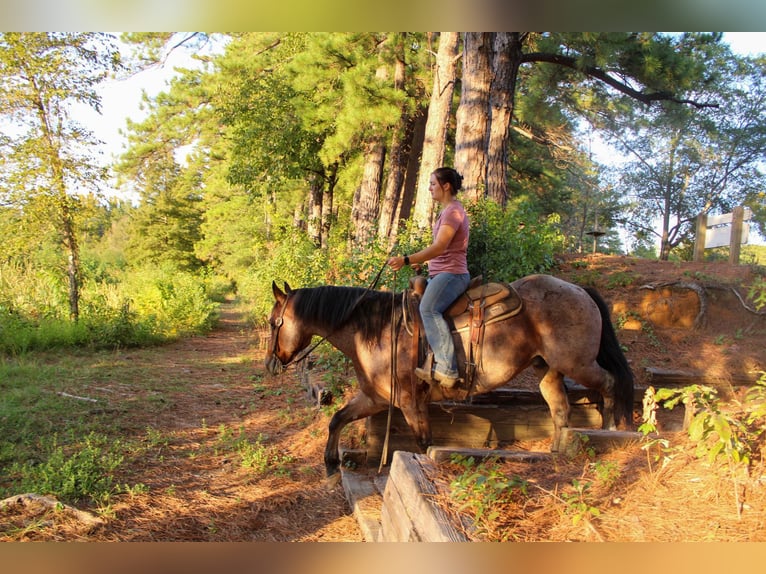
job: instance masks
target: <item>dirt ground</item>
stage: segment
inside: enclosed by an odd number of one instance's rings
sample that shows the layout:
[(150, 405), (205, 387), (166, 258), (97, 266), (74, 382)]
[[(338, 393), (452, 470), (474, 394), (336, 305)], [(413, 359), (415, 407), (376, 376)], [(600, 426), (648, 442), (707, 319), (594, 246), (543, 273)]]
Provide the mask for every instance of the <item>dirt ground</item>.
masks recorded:
[[(164, 439), (151, 457), (130, 462), (119, 477), (120, 483), (145, 485), (146, 489), (116, 496), (95, 523), (86, 523), (72, 514), (30, 503), (14, 517), (19, 526), (4, 540), (91, 541), (358, 541), (364, 540), (340, 487), (326, 488), (322, 460), (329, 416), (309, 400), (294, 370), (277, 377), (266, 376), (263, 366), (265, 343), (234, 308), (225, 306), (218, 328), (207, 337), (184, 340), (158, 349), (131, 351), (131, 361), (148, 369), (184, 368), (189, 385), (173, 394), (161, 418), (130, 421), (135, 430), (152, 426)], [(640, 385), (647, 383), (647, 367), (704, 371), (726, 386), (734, 373), (751, 373), (766, 370), (766, 322), (763, 315), (748, 309), (747, 290), (759, 270), (746, 266), (648, 261), (622, 257), (592, 256), (565, 258), (553, 275), (596, 286), (613, 306), (617, 332)], [(737, 529), (737, 518), (706, 520), (705, 511), (718, 512), (711, 501), (720, 501), (732, 510), (730, 485), (716, 473), (706, 471), (687, 455), (684, 467), (640, 479), (647, 455), (622, 454), (621, 493), (614, 504), (625, 515), (612, 523), (587, 521), (574, 533), (561, 527), (544, 506), (530, 508), (517, 518), (519, 540), (606, 540), (751, 539), (766, 539), (766, 506), (752, 491), (747, 502), (747, 530)], [(673, 299), (646, 301), (665, 286), (687, 298), (692, 283), (703, 284), (710, 297), (705, 308), (666, 313), (667, 326), (658, 326), (647, 319), (659, 306), (674, 307)], [(223, 444), (237, 440), (228, 431), (268, 444), (276, 472), (258, 473), (242, 465)], [(583, 474), (583, 461), (570, 468), (539, 468), (547, 480), (538, 479), (539, 491), (556, 492), (557, 484), (549, 478), (559, 472), (566, 483)], [(660, 506), (676, 519), (673, 525), (658, 528), (652, 517)], [(700, 533), (680, 532), (691, 511), (699, 523)], [(355, 443), (363, 426), (358, 422), (341, 441)], [(729, 295), (736, 288), (744, 301)], [(548, 448), (532, 444), (522, 448)], [(84, 508), (96, 516), (95, 508)]]

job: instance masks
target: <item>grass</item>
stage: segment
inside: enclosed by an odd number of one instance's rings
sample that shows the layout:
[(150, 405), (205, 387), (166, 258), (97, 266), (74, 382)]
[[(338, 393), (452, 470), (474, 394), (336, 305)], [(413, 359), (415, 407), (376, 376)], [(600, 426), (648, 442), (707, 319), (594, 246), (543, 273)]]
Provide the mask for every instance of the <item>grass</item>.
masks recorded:
[[(65, 502), (87, 501), (103, 505), (118, 489), (115, 477), (123, 463), (167, 448), (169, 438), (147, 421), (155, 421), (159, 427), (165, 414), (174, 408), (174, 397), (196, 382), (191, 370), (221, 379), (221, 365), (200, 362), (180, 366), (168, 360), (167, 350), (162, 346), (134, 351), (90, 351), (82, 349), (29, 353), (16, 357), (0, 357), (0, 498), (27, 491), (53, 495)], [(242, 364), (227, 369), (244, 370), (248, 365)], [(123, 484), (122, 489), (135, 490), (133, 484)]]

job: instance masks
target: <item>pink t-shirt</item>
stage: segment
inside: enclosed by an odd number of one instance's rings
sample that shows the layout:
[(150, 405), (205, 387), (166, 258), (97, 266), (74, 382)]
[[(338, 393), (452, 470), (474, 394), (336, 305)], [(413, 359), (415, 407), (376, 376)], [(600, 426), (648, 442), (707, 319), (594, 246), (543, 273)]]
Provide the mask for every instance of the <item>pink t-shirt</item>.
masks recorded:
[(443, 253), (429, 261), (429, 276), (433, 276), (439, 273), (446, 272), (456, 274), (468, 273), (467, 258), (467, 249), (469, 237), (469, 221), (463, 205), (458, 201), (453, 201), (447, 207), (443, 209), (436, 221), (433, 232), (434, 240), (437, 236), (440, 228), (443, 225), (456, 229), (456, 233)]

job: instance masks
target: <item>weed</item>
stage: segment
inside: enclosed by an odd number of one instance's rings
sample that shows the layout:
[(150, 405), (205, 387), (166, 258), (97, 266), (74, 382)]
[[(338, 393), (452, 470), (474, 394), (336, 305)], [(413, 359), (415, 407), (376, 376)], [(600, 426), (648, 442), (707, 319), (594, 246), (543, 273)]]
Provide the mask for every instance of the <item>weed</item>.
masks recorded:
[(607, 289), (612, 289), (620, 287), (626, 287), (633, 284), (636, 280), (635, 274), (628, 272), (617, 272), (610, 275), (607, 280), (606, 285)]
[(463, 472), (450, 483), (451, 496), (459, 503), (458, 511), (468, 512), (473, 519), (479, 533), (486, 531), (487, 525), (496, 519), (500, 512), (500, 504), (510, 502), (513, 492), (517, 491), (526, 497), (528, 493), (528, 482), (517, 476), (509, 477), (503, 473), (496, 459), (491, 458), (479, 463), (472, 457), (466, 457), (459, 455), (452, 455), (451, 462), (462, 468)]
[(59, 442), (58, 435), (40, 441), (40, 450), (43, 454), (40, 462), (30, 461), (23, 463), (13, 463), (9, 472), (18, 488), (25, 491), (56, 495), (61, 500), (76, 502), (87, 499), (97, 503), (104, 503), (116, 490), (113, 480), (113, 474), (123, 461), (123, 456), (118, 452), (121, 446), (119, 442), (111, 443), (107, 437), (91, 432), (84, 440), (83, 444), (65, 449)]
[(761, 455), (763, 441), (766, 436), (766, 372), (763, 372), (755, 385), (747, 390), (743, 401), (734, 400), (728, 409), (722, 408), (716, 389), (703, 385), (693, 385), (678, 389), (659, 389), (656, 394), (657, 401), (663, 401), (664, 406), (671, 409), (681, 401), (694, 412), (688, 427), (688, 436), (696, 445), (696, 456), (708, 458), (711, 462), (721, 456), (728, 464), (734, 487), (738, 515), (741, 510), (739, 491), (740, 480), (748, 478), (752, 461)]
[(576, 525), (583, 520), (589, 520), (590, 517), (598, 517), (601, 513), (599, 508), (592, 505), (588, 497), (589, 491), (592, 485), (591, 481), (582, 481), (578, 479), (573, 479), (571, 485), (574, 491), (570, 492), (561, 491), (560, 496), (565, 505), (565, 510), (572, 518), (572, 524)]
[(626, 324), (631, 320), (638, 321), (641, 325), (641, 330), (647, 337), (652, 346), (656, 348), (661, 349), (663, 346), (651, 324), (643, 319), (636, 311), (629, 311), (619, 314), (615, 319), (615, 324), (618, 329), (623, 329)]
[(613, 461), (606, 461), (601, 460), (590, 463), (589, 467), (593, 472), (598, 481), (607, 488), (612, 488), (620, 478), (621, 472), (617, 463)]

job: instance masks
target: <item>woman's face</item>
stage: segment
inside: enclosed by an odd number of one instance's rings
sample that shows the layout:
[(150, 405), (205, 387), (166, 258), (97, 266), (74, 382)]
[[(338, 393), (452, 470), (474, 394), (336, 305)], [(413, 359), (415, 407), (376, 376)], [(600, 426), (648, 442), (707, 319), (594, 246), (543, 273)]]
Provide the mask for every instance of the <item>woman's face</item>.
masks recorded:
[(450, 185), (448, 183), (443, 186), (442, 185), (433, 173), (430, 178), (429, 190), (433, 199), (436, 201), (441, 202), (449, 201), (451, 197)]

